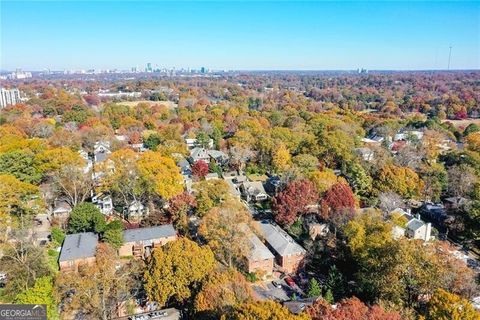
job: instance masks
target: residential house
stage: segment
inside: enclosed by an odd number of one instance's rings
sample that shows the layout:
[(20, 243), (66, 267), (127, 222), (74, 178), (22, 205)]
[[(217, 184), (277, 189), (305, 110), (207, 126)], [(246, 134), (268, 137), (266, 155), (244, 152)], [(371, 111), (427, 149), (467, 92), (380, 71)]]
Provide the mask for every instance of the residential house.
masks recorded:
[(91, 232), (81, 233), (67, 235), (64, 240), (60, 254), (59, 261), (60, 271), (78, 271), (78, 268), (85, 265), (92, 265), (95, 261), (95, 257), (98, 241), (97, 235)]
[(124, 215), (129, 219), (139, 219), (144, 216), (148, 214), (148, 208), (141, 203), (141, 202), (137, 200), (133, 200), (128, 206), (124, 208)]
[(293, 240), (293, 238), (289, 235), (276, 224), (266, 220), (256, 223), (258, 223), (261, 234), (265, 240), (267, 245), (275, 255), (277, 264), (287, 273), (294, 273), (303, 266), (304, 259), (306, 254), (306, 250)]
[(448, 218), (448, 215), (446, 211), (444, 206), (441, 204), (428, 203), (424, 203), (421, 207), (420, 210), (422, 214), (432, 221), (441, 224)]
[(100, 194), (92, 196), (92, 203), (99, 208), (101, 212), (105, 215), (111, 215), (113, 212), (113, 202), (111, 197), (112, 196), (101, 193)]
[(249, 201), (258, 202), (263, 201), (268, 199), (268, 195), (265, 190), (261, 181), (246, 181), (241, 184), (240, 189), (244, 198), (247, 200), (245, 201), (251, 202)]
[(397, 239), (403, 236), (413, 239), (420, 239), (424, 241), (428, 241), (431, 240), (431, 223), (426, 223), (422, 221), (419, 214), (415, 216), (411, 215), (410, 212), (407, 212), (402, 209), (398, 208), (393, 210), (391, 214), (396, 214), (406, 219), (406, 223), (404, 227), (400, 226), (395, 226), (393, 230), (393, 238)]
[[(186, 137), (185, 142), (187, 145), (188, 149), (192, 149), (197, 147), (201, 147), (202, 146), (198, 143), (197, 139), (193, 138), (187, 138)], [(214, 143), (213, 139), (209, 139), (208, 146), (208, 148), (212, 149), (214, 145)]]
[(192, 162), (203, 161), (209, 163), (210, 159), (210, 157), (207, 149), (200, 147), (196, 147), (190, 150), (190, 157), (192, 161)]
[(192, 172), (191, 171), (191, 167), (189, 162), (185, 159), (181, 159), (181, 160), (177, 162), (177, 165), (180, 169), (182, 175), (189, 177), (191, 177)]
[(177, 239), (177, 234), (172, 224), (157, 226), (145, 228), (129, 229), (124, 231), (123, 234), (124, 244), (119, 248), (119, 256), (134, 256), (138, 258), (144, 258), (149, 256), (154, 248), (161, 246), (169, 242)]
[(374, 151), (367, 147), (364, 147), (360, 148), (356, 148), (355, 151), (358, 155), (362, 157), (363, 160), (370, 162), (374, 160)]
[(88, 173), (93, 167), (93, 162), (90, 158), (88, 154), (85, 150), (82, 149), (78, 151), (79, 154), (85, 161), (84, 173)]
[(218, 173), (214, 172), (213, 173), (209, 173), (205, 176), (205, 180), (218, 180), (219, 178), (219, 177)]
[(274, 260), (274, 256), (260, 239), (253, 233), (252, 233), (249, 239), (251, 246), (250, 251), (246, 259), (246, 271), (250, 273), (255, 273), (260, 275), (267, 276), (272, 275), (273, 271)]
[(421, 131), (415, 130), (403, 130), (395, 135), (393, 140), (396, 141), (408, 141), (414, 139), (419, 141), (423, 139), (423, 136), (425, 134)]
[(57, 201), (55, 201), (54, 206), (51, 212), (52, 218), (59, 222), (60, 224), (64, 225), (66, 224), (72, 210), (72, 209), (69, 204), (65, 201), (61, 200)]
[(279, 192), (282, 187), (282, 180), (277, 176), (272, 176), (268, 178), (265, 183), (265, 187), (264, 187), (266, 191), (270, 196), (274, 196), (277, 192)]
[(226, 164), (227, 163), (229, 158), (228, 157), (224, 152), (216, 150), (211, 150), (200, 147), (196, 147), (190, 150), (190, 158), (192, 162), (196, 162), (201, 160), (206, 162), (208, 163), (212, 160), (216, 162), (217, 164), (222, 165)]
[(469, 199), (462, 197), (458, 196), (456, 197), (450, 197), (445, 199), (444, 202), (445, 209), (450, 210), (457, 210), (462, 208), (470, 202)]
[(99, 163), (105, 161), (110, 153), (111, 153), (110, 148), (110, 142), (106, 141), (97, 141), (94, 145), (94, 161), (95, 163)]

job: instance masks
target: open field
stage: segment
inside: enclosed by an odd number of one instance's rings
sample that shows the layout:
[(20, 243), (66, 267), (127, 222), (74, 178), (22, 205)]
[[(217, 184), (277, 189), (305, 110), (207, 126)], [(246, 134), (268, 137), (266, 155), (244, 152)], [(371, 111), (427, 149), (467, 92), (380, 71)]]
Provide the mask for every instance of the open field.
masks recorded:
[(137, 106), (140, 103), (146, 103), (150, 105), (157, 105), (155, 104), (164, 105), (166, 106), (170, 109), (174, 109), (178, 107), (179, 106), (175, 103), (171, 101), (155, 101), (145, 100), (142, 100), (138, 101), (124, 101), (116, 103), (118, 105), (125, 105), (131, 107)]
[(453, 124), (456, 128), (466, 128), (469, 124), (473, 123), (479, 125), (480, 127), (480, 118), (478, 119), (473, 119), (455, 120), (444, 120), (441, 122), (449, 122)]

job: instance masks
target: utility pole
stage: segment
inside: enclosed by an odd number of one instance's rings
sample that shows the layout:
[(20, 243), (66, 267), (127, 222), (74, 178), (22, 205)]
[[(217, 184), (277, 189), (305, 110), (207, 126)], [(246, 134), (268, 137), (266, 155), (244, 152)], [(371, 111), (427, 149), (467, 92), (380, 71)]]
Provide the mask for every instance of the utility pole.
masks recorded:
[(450, 70), (451, 54), (452, 50), (452, 46), (449, 46), (449, 52), (448, 65), (447, 70)]

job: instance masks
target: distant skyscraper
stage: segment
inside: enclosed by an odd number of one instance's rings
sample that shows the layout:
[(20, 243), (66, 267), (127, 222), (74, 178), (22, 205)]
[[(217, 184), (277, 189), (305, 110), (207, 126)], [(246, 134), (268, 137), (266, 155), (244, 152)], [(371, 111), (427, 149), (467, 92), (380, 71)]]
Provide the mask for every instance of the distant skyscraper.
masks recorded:
[(148, 72), (152, 72), (152, 64), (151, 63), (147, 63), (146, 71)]
[(204, 73), (206, 73), (206, 68), (205, 67), (201, 67), (201, 71), (202, 75)]
[(0, 88), (0, 108), (4, 108), (9, 105), (13, 105), (18, 103), (21, 101), (20, 98), (20, 93), (18, 89), (8, 89)]

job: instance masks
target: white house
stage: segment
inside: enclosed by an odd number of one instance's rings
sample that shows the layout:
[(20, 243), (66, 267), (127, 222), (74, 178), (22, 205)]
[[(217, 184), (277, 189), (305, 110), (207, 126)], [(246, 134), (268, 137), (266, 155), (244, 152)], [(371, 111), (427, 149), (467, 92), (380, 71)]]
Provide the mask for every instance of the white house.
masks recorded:
[(248, 201), (253, 201), (257, 202), (267, 200), (268, 196), (263, 186), (262, 182), (258, 181), (246, 181), (241, 184), (240, 189), (243, 195), (246, 199)]
[(109, 215), (113, 213), (113, 202), (111, 196), (100, 193), (100, 194), (92, 196), (92, 203), (96, 205), (104, 215)]
[(106, 141), (97, 141), (94, 146), (94, 162), (97, 163), (105, 161), (110, 153), (111, 153), (110, 148), (110, 142)]
[(403, 236), (413, 239), (420, 239), (424, 241), (428, 241), (431, 240), (431, 223), (426, 223), (420, 219), (420, 215), (413, 216), (409, 213), (405, 212), (403, 209), (397, 208), (390, 213), (392, 214), (396, 213), (403, 217), (407, 219), (406, 227), (398, 226), (394, 226), (393, 231), (392, 229), (394, 239), (397, 239)]
[(140, 201), (136, 200), (130, 203), (129, 206), (124, 208), (124, 214), (125, 214), (130, 218), (135, 218), (142, 217), (147, 214), (148, 214), (148, 208), (143, 205)]

